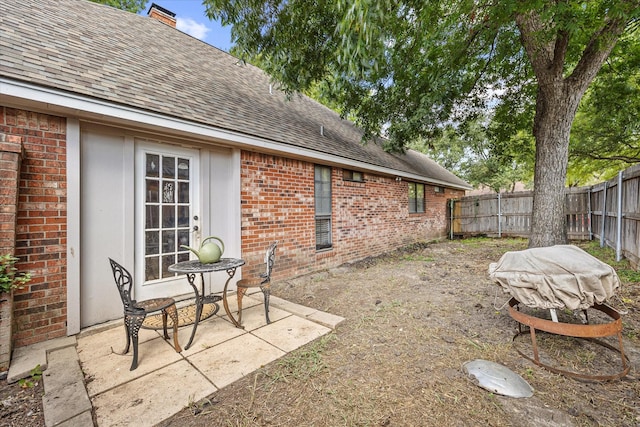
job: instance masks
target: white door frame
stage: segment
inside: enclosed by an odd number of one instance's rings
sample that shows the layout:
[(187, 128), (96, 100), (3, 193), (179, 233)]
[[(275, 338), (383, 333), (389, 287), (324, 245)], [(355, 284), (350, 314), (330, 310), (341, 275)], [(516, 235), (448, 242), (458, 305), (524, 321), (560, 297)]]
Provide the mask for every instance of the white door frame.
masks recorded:
[[(189, 191), (189, 201), (190, 205), (189, 222), (190, 246), (199, 246), (200, 231), (193, 231), (195, 226), (201, 227), (200, 222), (202, 215), (200, 206), (201, 192), (199, 185), (201, 179), (200, 172), (200, 150), (196, 149), (150, 141), (136, 138), (135, 151), (135, 186), (136, 190), (135, 205), (135, 286), (134, 295), (136, 299), (140, 300), (159, 297), (177, 297), (186, 296), (192, 292), (186, 280), (183, 276), (171, 274), (154, 280), (146, 281), (146, 271), (145, 267), (146, 257), (145, 237), (146, 195), (146, 154), (184, 158), (188, 158), (190, 162)], [(158, 241), (158, 250), (162, 250), (162, 236)], [(178, 188), (174, 188), (173, 200), (176, 196)], [(162, 196), (162, 188), (158, 187), (161, 198)], [(159, 272), (161, 277), (163, 268)], [(188, 258), (189, 254), (183, 254)], [(162, 170), (161, 165), (157, 167)], [(159, 231), (161, 237), (163, 232)], [(180, 242), (174, 244), (176, 247)]]

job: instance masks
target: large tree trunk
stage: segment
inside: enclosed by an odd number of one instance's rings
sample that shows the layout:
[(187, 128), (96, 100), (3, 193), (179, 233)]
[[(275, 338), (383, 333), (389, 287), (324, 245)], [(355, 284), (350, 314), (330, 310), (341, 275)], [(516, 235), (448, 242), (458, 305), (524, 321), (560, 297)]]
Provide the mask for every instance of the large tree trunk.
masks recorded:
[[(570, 129), (579, 103), (584, 93), (613, 48), (619, 36), (624, 29), (625, 23), (619, 16), (614, 19), (605, 19), (602, 27), (595, 31), (583, 51), (580, 59), (569, 76), (564, 76), (566, 55), (570, 40), (570, 32), (562, 29), (556, 30), (554, 23), (534, 10), (529, 10), (515, 15), (524, 48), (531, 62), (538, 85), (534, 131), (536, 143), (536, 156), (532, 220), (529, 247), (549, 246), (567, 243), (565, 207), (565, 187)], [(544, 38), (545, 31), (550, 34), (555, 32), (554, 37)]]
[(529, 247), (540, 247), (567, 243), (565, 208), (565, 184), (568, 156), (569, 135), (578, 104), (582, 94), (568, 91), (566, 85), (560, 81), (546, 86), (540, 85), (537, 96), (537, 105), (534, 126), (534, 134), (536, 141), (536, 156), (534, 182), (532, 225)]

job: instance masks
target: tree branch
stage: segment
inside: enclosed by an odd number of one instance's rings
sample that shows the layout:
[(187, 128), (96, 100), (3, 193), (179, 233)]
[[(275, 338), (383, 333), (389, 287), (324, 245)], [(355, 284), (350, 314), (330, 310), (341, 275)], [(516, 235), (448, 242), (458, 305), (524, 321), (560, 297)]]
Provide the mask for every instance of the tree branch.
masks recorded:
[(587, 157), (591, 158), (595, 160), (619, 161), (626, 162), (624, 163), (634, 164), (640, 161), (640, 156), (636, 157), (628, 156), (617, 155), (609, 156), (600, 156), (592, 154), (587, 154)]
[(530, 59), (534, 72), (540, 82), (541, 77), (546, 77), (548, 74), (547, 70), (550, 68), (553, 62), (555, 46), (553, 42), (543, 43), (536, 37), (545, 27), (539, 15), (533, 11), (529, 11), (525, 13), (516, 13), (515, 20), (520, 32), (521, 41)]
[(561, 78), (563, 74), (564, 66), (566, 55), (567, 50), (569, 43), (569, 33), (566, 31), (559, 31), (556, 37), (556, 40), (554, 48), (554, 54), (552, 64), (552, 71), (553, 75), (557, 78)]
[(624, 30), (625, 22), (620, 18), (607, 21), (602, 28), (595, 32), (586, 46), (580, 59), (577, 65), (567, 80), (570, 84), (582, 91), (586, 89), (597, 73), (615, 45), (620, 35)]

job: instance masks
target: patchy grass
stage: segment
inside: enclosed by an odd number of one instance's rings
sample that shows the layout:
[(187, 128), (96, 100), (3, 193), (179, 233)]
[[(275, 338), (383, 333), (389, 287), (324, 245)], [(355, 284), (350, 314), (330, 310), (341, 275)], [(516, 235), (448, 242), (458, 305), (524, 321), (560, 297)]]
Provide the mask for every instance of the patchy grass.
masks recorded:
[(623, 258), (621, 261), (616, 261), (616, 251), (608, 247), (600, 247), (599, 242), (595, 241), (591, 241), (589, 242), (579, 243), (580, 247), (590, 254), (613, 267), (616, 271), (620, 279), (628, 284), (640, 284), (640, 271), (634, 270), (631, 266), (628, 260)]
[[(603, 383), (586, 383), (552, 373), (529, 362), (516, 351), (513, 341), (516, 325), (505, 307), (496, 307), (496, 285), (487, 276), (488, 263), (497, 261), (504, 252), (527, 248), (526, 239), (477, 239), (416, 245), (350, 265), (337, 273), (312, 275), (272, 284), (272, 293), (287, 300), (345, 317), (346, 321), (332, 333), (293, 352), (213, 394), (201, 412), (194, 415), (188, 408), (159, 425), (188, 427), (203, 426), (412, 426), (435, 425), (473, 426), (526, 426), (540, 424), (551, 416), (556, 422), (578, 426), (636, 426), (640, 424), (640, 383), (637, 379), (640, 349), (636, 331), (640, 330), (640, 285), (622, 275), (621, 298), (632, 301), (624, 317), (625, 349), (634, 366), (628, 379)], [(462, 364), (472, 359), (484, 359), (503, 364), (526, 379), (536, 391), (531, 399), (508, 399), (480, 388), (463, 373)], [(540, 337), (541, 351), (554, 363), (587, 371), (603, 369), (602, 363), (616, 363), (615, 356), (604, 354), (602, 348), (564, 337)], [(518, 347), (527, 350), (525, 337), (519, 337)], [(561, 311), (561, 315), (577, 321), (571, 314)]]

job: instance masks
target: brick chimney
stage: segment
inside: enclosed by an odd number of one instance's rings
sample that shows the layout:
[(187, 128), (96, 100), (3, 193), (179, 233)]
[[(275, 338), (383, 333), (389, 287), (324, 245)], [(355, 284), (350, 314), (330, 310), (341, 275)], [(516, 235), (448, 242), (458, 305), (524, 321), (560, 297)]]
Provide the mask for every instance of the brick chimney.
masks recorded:
[(154, 3), (153, 2), (148, 12), (148, 16), (154, 19), (156, 19), (176, 29), (176, 22), (175, 13), (172, 12)]

